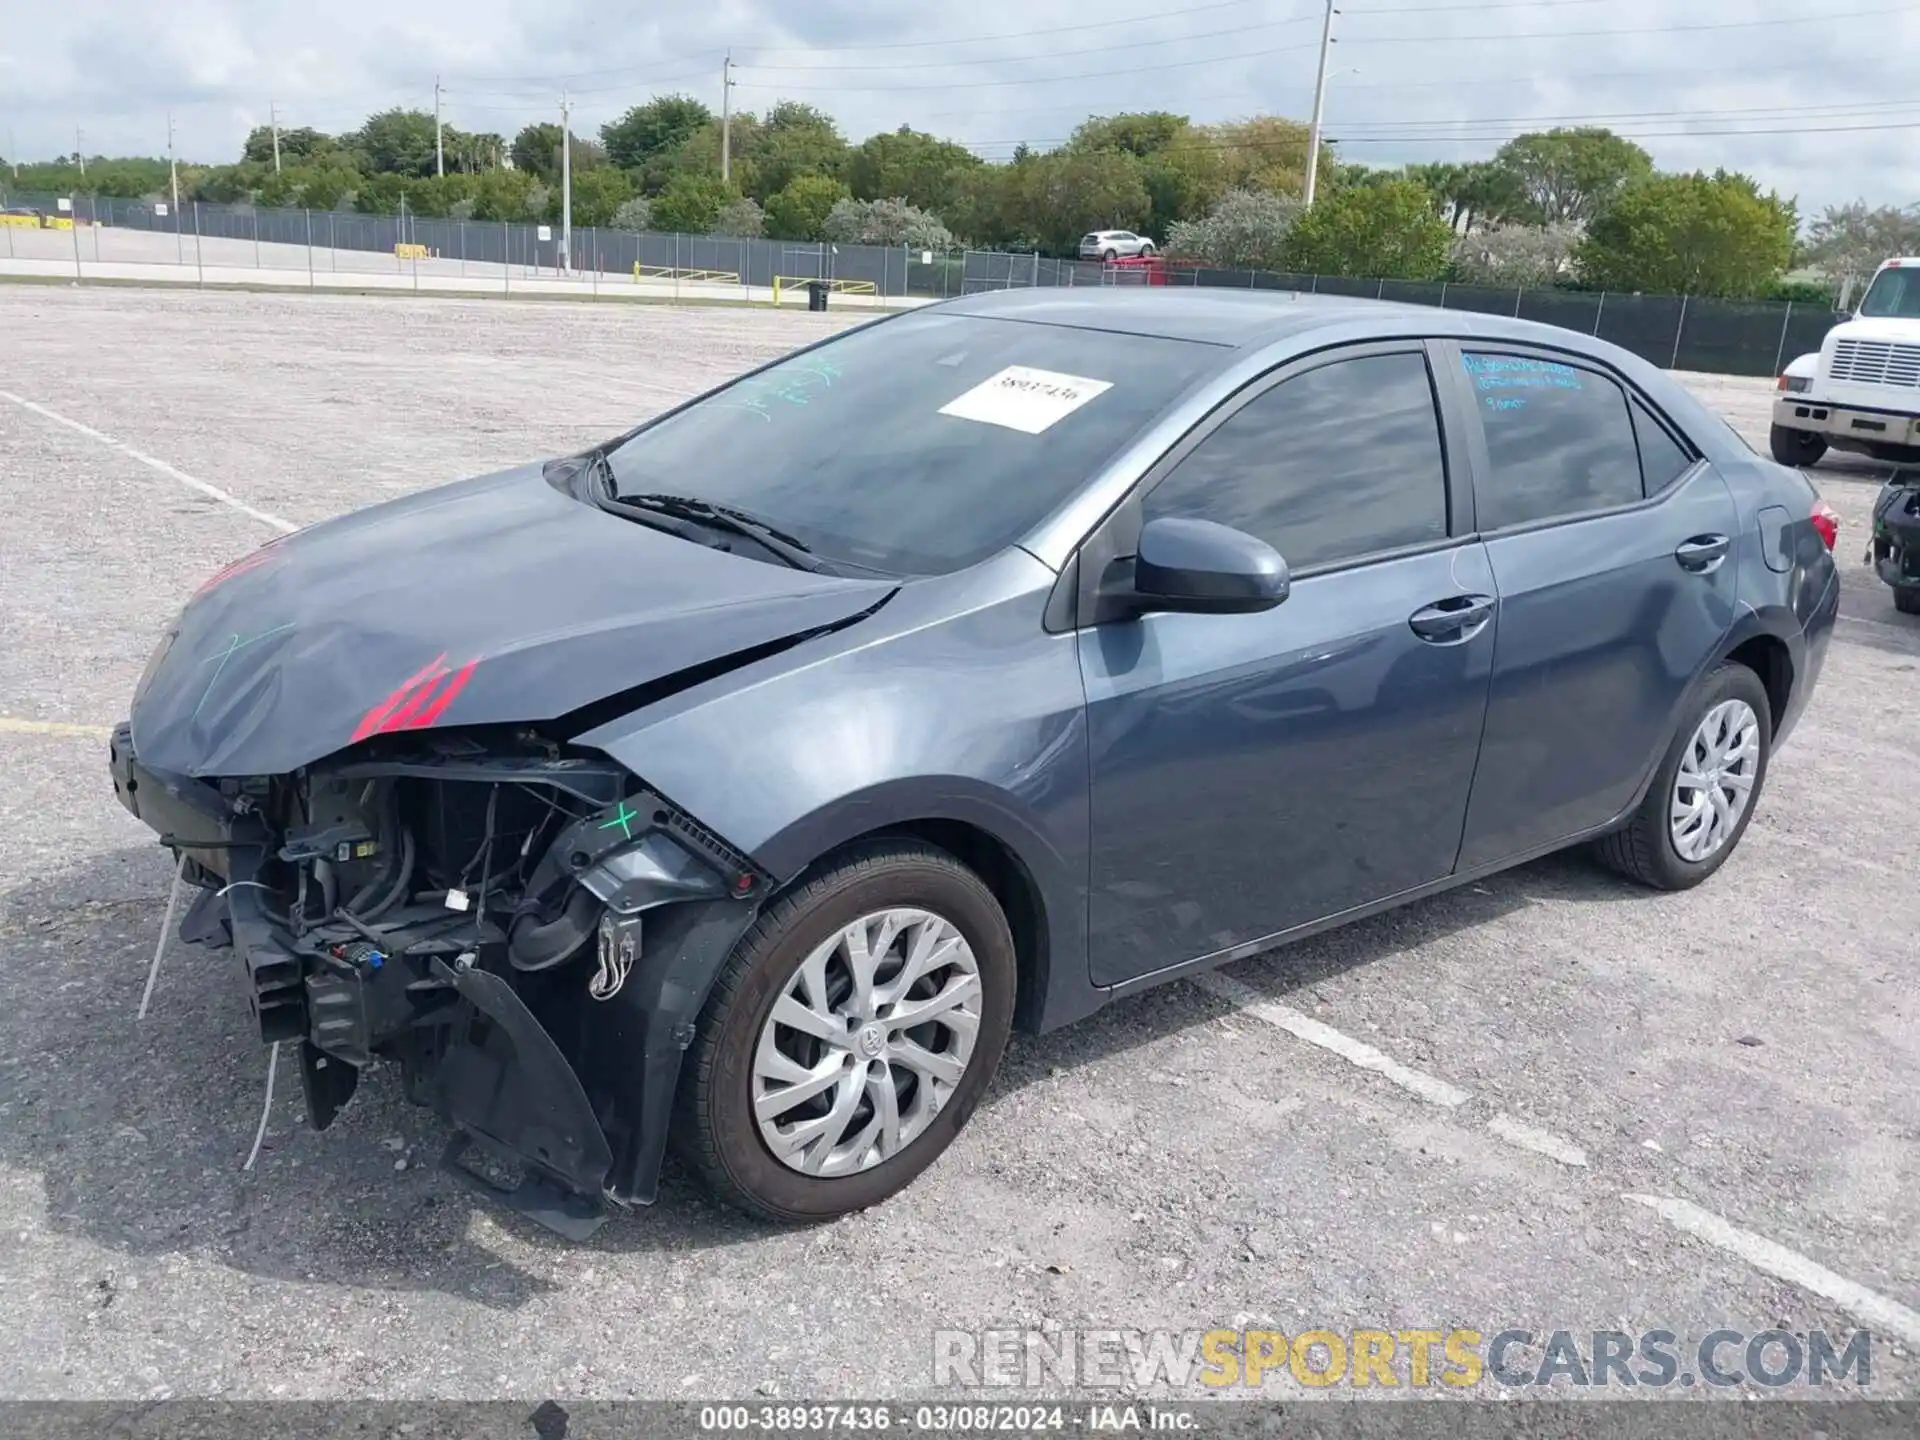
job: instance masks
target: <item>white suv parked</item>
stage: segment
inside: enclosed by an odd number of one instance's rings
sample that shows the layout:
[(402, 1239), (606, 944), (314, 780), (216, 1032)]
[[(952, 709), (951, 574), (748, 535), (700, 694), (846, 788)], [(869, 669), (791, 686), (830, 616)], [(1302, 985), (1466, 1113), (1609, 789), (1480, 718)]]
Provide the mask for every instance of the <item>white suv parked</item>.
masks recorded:
[(1112, 261), (1116, 259), (1147, 256), (1155, 253), (1154, 243), (1150, 239), (1125, 230), (1103, 230), (1085, 234), (1079, 244), (1080, 259)]

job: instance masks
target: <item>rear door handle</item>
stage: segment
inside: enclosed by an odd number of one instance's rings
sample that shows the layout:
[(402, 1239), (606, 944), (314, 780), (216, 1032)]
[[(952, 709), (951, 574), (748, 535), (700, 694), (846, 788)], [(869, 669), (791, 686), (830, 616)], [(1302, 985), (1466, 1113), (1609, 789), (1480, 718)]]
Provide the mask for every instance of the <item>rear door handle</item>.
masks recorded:
[(1409, 618), (1409, 625), (1417, 636), (1434, 643), (1455, 643), (1470, 638), (1482, 628), (1492, 616), (1496, 602), (1494, 597), (1473, 594), (1455, 596), (1432, 603), (1413, 613)]
[(1704, 534), (1689, 538), (1676, 547), (1675, 558), (1682, 568), (1694, 573), (1710, 573), (1718, 568), (1729, 553), (1731, 543), (1728, 536), (1717, 534)]

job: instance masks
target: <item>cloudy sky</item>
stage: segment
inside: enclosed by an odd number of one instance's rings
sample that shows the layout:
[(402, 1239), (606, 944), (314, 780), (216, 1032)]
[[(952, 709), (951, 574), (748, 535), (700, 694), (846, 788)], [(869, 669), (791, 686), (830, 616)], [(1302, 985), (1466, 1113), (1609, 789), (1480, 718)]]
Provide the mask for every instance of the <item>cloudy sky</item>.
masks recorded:
[[(531, 119), (553, 118), (564, 86), (583, 132), (653, 94), (683, 90), (718, 104), (722, 55), (733, 52), (737, 107), (759, 111), (783, 95), (828, 109), (853, 139), (904, 123), (953, 137), (994, 158), (1060, 140), (1088, 113), (1168, 108), (1207, 122), (1267, 111), (1305, 118), (1310, 109), (1323, 0), (981, 0), (942, 8), (890, 0), (682, 0), (627, 6), (559, 0), (0, 0), (0, 154), (37, 158), (74, 150), (77, 125), (88, 153), (163, 153), (170, 108), (182, 158), (230, 161), (244, 133), (277, 106), (283, 124), (347, 130), (372, 108), (431, 105), (438, 74), (449, 124), (510, 134)], [(1327, 131), (1349, 158), (1378, 163), (1480, 157), (1520, 129), (1595, 122), (1636, 137), (1664, 168), (1739, 168), (1802, 200), (1803, 212), (1858, 197), (1905, 204), (1920, 201), (1920, 0), (1342, 0), (1330, 70)]]

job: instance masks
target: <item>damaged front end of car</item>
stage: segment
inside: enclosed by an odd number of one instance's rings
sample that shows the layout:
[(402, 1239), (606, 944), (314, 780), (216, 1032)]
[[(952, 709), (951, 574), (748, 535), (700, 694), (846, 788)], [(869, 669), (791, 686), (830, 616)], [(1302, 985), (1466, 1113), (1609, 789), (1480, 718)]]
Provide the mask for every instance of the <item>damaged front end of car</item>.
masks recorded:
[[(526, 729), (385, 736), (286, 776), (211, 780), (153, 771), (142, 764), (125, 725), (112, 738), (112, 772), (119, 799), (183, 859), (183, 877), (201, 888), (181, 927), (183, 938), (236, 951), (263, 1042), (296, 1044), (310, 1123), (324, 1130), (354, 1094), (363, 1070), (379, 1060), (399, 1065), (409, 1099), (430, 1106), (457, 1129), (447, 1167), (517, 1210), (570, 1237), (585, 1238), (614, 1205), (652, 1202), (680, 1063), (710, 976), (750, 921), (771, 877), (614, 762)], [(507, 1185), (464, 1162), (474, 1145), (522, 1177)]]
[(581, 736), (870, 616), (896, 586), (749, 560), (601, 512), (530, 466), (410, 495), (271, 542), (208, 579), (165, 633), (110, 744), (117, 796), (179, 859), (179, 877), (199, 890), (179, 930), (184, 938), (233, 950), (263, 1041), (297, 1046), (310, 1123), (325, 1129), (376, 1061), (397, 1064), (410, 1094), (457, 1127), (450, 1162), (476, 1147), (502, 1163), (454, 1168), (515, 1208), (570, 1236), (590, 1233), (608, 1207), (652, 1202), (679, 1070), (712, 978), (756, 914), (774, 878), (677, 803)]

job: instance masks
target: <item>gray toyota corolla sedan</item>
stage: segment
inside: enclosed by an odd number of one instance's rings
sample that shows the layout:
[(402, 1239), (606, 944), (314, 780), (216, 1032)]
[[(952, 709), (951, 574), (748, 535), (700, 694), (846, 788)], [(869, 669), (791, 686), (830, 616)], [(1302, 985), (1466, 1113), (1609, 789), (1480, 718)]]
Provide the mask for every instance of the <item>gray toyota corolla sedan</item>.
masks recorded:
[(564, 1234), (585, 1235), (611, 1208), (651, 1203), (669, 1139), (728, 1201), (785, 1221), (828, 1218), (887, 1198), (939, 1157), (982, 1099), (1013, 1027), (1053, 1028), (1120, 997), (1582, 842), (1631, 879), (1670, 890), (1699, 884), (1733, 854), (1820, 669), (1837, 609), (1833, 516), (1801, 475), (1759, 456), (1667, 377), (1612, 346), (1561, 330), (1474, 314), (1252, 293), (1096, 290), (987, 294), (875, 321), (778, 360), (580, 455), (421, 492), (278, 540), (208, 580), (149, 664), (110, 748), (118, 795), (179, 856), (186, 939), (229, 950), (265, 1040), (296, 1048), (311, 1122), (325, 1127), (379, 1059), (454, 1127), (447, 1165)]

